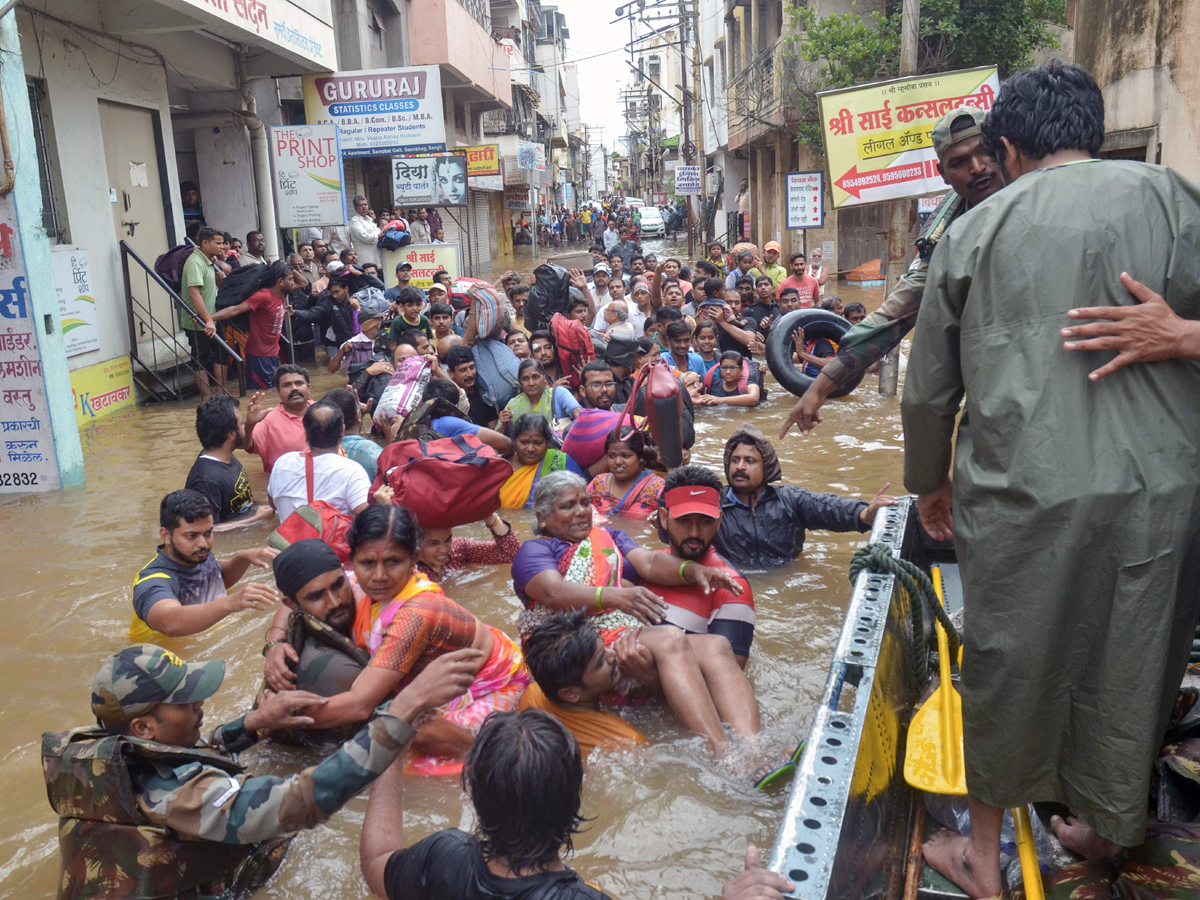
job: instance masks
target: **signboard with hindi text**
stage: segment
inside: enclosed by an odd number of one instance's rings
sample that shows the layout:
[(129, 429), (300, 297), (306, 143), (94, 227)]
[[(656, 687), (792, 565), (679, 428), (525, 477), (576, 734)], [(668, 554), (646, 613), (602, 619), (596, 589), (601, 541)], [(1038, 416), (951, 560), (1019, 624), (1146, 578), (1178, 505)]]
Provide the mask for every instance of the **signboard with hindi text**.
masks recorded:
[(932, 128), (943, 115), (963, 104), (989, 111), (1000, 89), (996, 67), (984, 67), (954, 72), (915, 76), (818, 94), (833, 205), (838, 208), (921, 196), (946, 191), (947, 185), (936, 170), (937, 159), (931, 140)]
[(385, 156), (446, 150), (446, 141), (440, 69), (437, 65), (394, 69), (352, 71), (303, 76), (305, 120), (312, 124), (336, 124), (339, 130), (341, 153), (346, 158)]
[(346, 206), (337, 125), (320, 125), (270, 126), (269, 141), (274, 195), (278, 225), (283, 228), (293, 228), (344, 225)]
[(503, 202), (504, 208), (512, 210), (528, 210), (530, 207), (530, 190), (528, 185), (506, 185), (504, 189), (504, 198)]
[(700, 166), (675, 166), (675, 181), (674, 190), (677, 195), (699, 195), (701, 191), (701, 180), (702, 174)]
[(13, 193), (0, 197), (0, 493), (26, 493), (53, 490), (60, 486), (58, 467), (37, 335)]
[(81, 428), (89, 423), (134, 406), (135, 401), (130, 360), (127, 355), (104, 362), (72, 371), (70, 377), (74, 400), (77, 423)]
[(96, 300), (92, 290), (88, 252), (83, 249), (60, 245), (51, 247), (51, 258), (60, 316), (60, 326), (67, 357), (71, 357), (100, 348), (100, 341), (97, 320)]
[(397, 285), (395, 274), (396, 266), (404, 262), (409, 262), (412, 266), (410, 285), (426, 290), (432, 285), (434, 274), (440, 270), (446, 270), (454, 281), (462, 275), (461, 254), (460, 244), (418, 244), (410, 245), (391, 251), (384, 251), (383, 267), (386, 273), (386, 282), (389, 288)]
[(793, 229), (822, 228), (824, 223), (824, 172), (810, 172), (787, 173), (785, 177), (786, 191), (786, 228)]
[(455, 152), (465, 155), (467, 160), (469, 184), (472, 188), (497, 191), (503, 190), (504, 180), (501, 171), (501, 158), (498, 144), (482, 145), (456, 148)]
[(468, 202), (468, 165), (466, 156), (456, 152), (404, 156), (392, 159), (393, 198), (395, 205), (408, 206), (465, 206)]

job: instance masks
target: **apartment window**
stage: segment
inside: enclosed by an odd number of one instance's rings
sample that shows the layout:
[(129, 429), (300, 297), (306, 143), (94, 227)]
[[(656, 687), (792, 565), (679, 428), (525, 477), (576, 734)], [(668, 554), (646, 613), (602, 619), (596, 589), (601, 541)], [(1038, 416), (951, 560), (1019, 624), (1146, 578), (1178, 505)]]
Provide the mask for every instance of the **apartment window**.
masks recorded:
[(727, 91), (727, 71), (726, 50), (723, 45), (719, 50), (720, 68), (720, 88), (722, 92)]
[(61, 174), (52, 138), (53, 133), (44, 81), (27, 78), (27, 84), (31, 108), (42, 201), (42, 227), (52, 243), (69, 243), (65, 213), (61, 205), (63, 194)]
[(367, 8), (369, 39), (372, 47), (379, 50), (383, 50), (384, 44), (384, 28), (377, 13), (373, 9)]
[(659, 77), (661, 70), (661, 61), (659, 56), (655, 55), (649, 57), (649, 61), (648, 65), (649, 75), (653, 78)]
[(472, 116), (472, 133), (476, 135), (482, 135), (482, 114), (473, 111)]
[(466, 129), (466, 119), (464, 106), (460, 104), (454, 104), (454, 120), (456, 129), (465, 133)]

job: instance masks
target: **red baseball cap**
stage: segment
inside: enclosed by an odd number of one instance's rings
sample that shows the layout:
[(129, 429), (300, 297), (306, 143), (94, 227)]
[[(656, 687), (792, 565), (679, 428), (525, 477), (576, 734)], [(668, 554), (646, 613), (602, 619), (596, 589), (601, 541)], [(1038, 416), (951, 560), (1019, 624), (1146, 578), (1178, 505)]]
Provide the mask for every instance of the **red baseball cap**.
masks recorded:
[(720, 518), (720, 501), (719, 492), (714, 488), (703, 486), (679, 486), (667, 492), (664, 499), (668, 513), (675, 518), (694, 513), (698, 513), (713, 518)]

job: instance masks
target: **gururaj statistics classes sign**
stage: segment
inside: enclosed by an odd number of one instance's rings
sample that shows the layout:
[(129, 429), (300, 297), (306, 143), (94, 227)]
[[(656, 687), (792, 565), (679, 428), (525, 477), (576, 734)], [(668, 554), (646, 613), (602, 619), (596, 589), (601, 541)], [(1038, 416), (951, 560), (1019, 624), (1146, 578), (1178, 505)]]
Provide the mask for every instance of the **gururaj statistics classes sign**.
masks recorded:
[(303, 76), (305, 116), (309, 123), (338, 125), (343, 158), (388, 156), (446, 150), (446, 139), (439, 66), (423, 66), (404, 69), (385, 69)]
[(981, 68), (904, 78), (818, 94), (825, 146), (830, 172), (830, 189), (835, 209), (921, 196), (946, 191), (947, 185), (936, 170), (937, 157), (932, 145), (932, 131), (939, 118), (962, 104), (989, 111), (1000, 89), (996, 67)]

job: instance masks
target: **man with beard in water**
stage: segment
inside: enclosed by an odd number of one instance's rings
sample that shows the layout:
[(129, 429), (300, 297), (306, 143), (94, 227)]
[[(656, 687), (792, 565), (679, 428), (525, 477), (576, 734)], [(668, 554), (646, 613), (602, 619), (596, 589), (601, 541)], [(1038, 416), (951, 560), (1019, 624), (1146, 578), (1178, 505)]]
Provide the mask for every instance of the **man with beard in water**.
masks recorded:
[(721, 586), (707, 593), (695, 585), (667, 586), (647, 583), (646, 587), (667, 602), (665, 621), (692, 634), (719, 634), (728, 639), (739, 665), (744, 669), (753, 639), (756, 619), (753, 593), (747, 581), (722, 558), (713, 545), (721, 520), (720, 483), (715, 474), (704, 466), (689, 464), (673, 470), (666, 476), (657, 514), (657, 525), (660, 539), (669, 547), (662, 552), (725, 572), (743, 588), (739, 595)]
[(794, 407), (780, 432), (781, 439), (794, 424), (806, 436), (821, 420), (818, 410), (834, 392), (852, 383), (901, 342), (915, 324), (925, 288), (930, 259), (937, 241), (955, 219), (1001, 189), (1003, 185), (996, 162), (989, 153), (982, 134), (985, 111), (964, 104), (943, 116), (932, 130), (932, 139), (938, 158), (937, 169), (955, 193), (945, 199), (945, 213), (936, 214), (918, 241), (918, 255), (880, 307), (847, 332), (839, 342), (837, 355), (829, 360)]
[(369, 653), (355, 642), (356, 621), (362, 617), (362, 630), (369, 626), (370, 600), (364, 596), (357, 605), (348, 579), (335, 550), (319, 539), (304, 539), (291, 544), (275, 558), (272, 565), (277, 587), (282, 595), (286, 614), (278, 614), (269, 629), (264, 657), (277, 645), (282, 649), (270, 655), (268, 666), (284, 657), (286, 672), (274, 672), (268, 682), (283, 688), (298, 688), (327, 698), (348, 690), (369, 660)]

